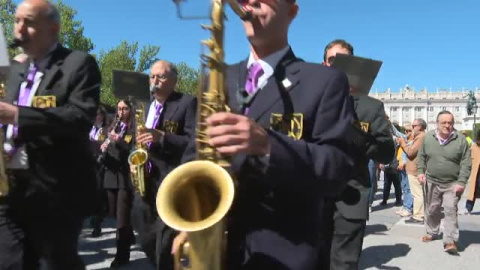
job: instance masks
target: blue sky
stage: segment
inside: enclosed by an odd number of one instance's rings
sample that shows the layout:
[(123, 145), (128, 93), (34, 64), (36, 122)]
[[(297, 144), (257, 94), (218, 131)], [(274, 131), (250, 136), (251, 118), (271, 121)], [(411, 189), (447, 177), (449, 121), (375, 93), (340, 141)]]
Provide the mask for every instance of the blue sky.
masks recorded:
[[(405, 0), (401, 1), (385, 0), (298, 0), (300, 11), (290, 30), (289, 41), (297, 56), (312, 62), (321, 62), (325, 45), (330, 41), (337, 38), (347, 39), (354, 47), (356, 55), (384, 61), (382, 67), (372, 89), (382, 91), (389, 87), (395, 91), (407, 84), (418, 89), (425, 87), (430, 91), (436, 91), (436, 87), (459, 89), (480, 87), (480, 4), (480, 0)], [(193, 67), (199, 67), (200, 40), (209, 37), (209, 32), (201, 29), (200, 24), (209, 20), (180, 20), (176, 15), (175, 6), (171, 0), (62, 0), (79, 11), (76, 17), (83, 21), (86, 36), (91, 38), (96, 45), (94, 52), (115, 47), (121, 40), (138, 41), (140, 45), (149, 44), (161, 46), (159, 57), (176, 63), (183, 60)], [(227, 15), (229, 19), (226, 24), (226, 62), (231, 63), (242, 60), (248, 56), (248, 44), (240, 21), (227, 9)], [(188, 0), (185, 6), (185, 12), (198, 15), (207, 14), (208, 0)]]

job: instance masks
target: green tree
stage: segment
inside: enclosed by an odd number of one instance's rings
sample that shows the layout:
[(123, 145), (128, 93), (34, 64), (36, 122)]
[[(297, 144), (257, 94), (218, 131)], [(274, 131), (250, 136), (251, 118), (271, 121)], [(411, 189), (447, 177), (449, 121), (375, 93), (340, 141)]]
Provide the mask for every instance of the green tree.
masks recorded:
[[(16, 5), (10, 0), (0, 0), (0, 24), (2, 25), (5, 36), (6, 37), (7, 43), (11, 43), (13, 40), (13, 34), (14, 16), (16, 8)], [(9, 49), (9, 53), (12, 57), (15, 53), (19, 53), (15, 50)]]
[[(67, 48), (89, 52), (95, 47), (90, 38), (85, 37), (83, 32), (84, 28), (81, 20), (75, 20), (75, 17), (78, 11), (59, 0), (55, 2), (61, 17), (60, 43)], [(11, 0), (0, 0), (0, 22), (3, 26), (6, 38), (9, 43), (13, 40), (13, 31), (15, 12), (17, 5)], [(12, 57), (21, 52), (17, 49), (15, 50), (9, 50), (10, 57)]]
[(122, 41), (119, 45), (107, 51), (101, 49), (98, 60), (102, 78), (101, 102), (112, 106), (116, 104), (117, 100), (113, 94), (112, 73), (114, 69), (132, 71), (142, 72), (148, 69), (154, 62), (158, 60), (156, 56), (160, 50), (160, 46), (145, 45), (141, 50), (138, 57), (138, 61), (137, 62), (138, 42), (130, 43), (126, 41)]
[(189, 94), (196, 95), (198, 89), (198, 85), (200, 77), (200, 70), (193, 68), (189, 66), (184, 62), (179, 63), (174, 65), (177, 69), (178, 73), (178, 81), (176, 87), (176, 91), (183, 93)]
[(82, 21), (74, 19), (78, 12), (73, 8), (65, 4), (60, 0), (55, 3), (60, 14), (61, 18), (60, 43), (64, 46), (73, 50), (78, 50), (88, 52), (92, 51), (94, 49), (94, 45), (91, 40), (91, 39), (84, 36), (84, 28), (82, 25)]

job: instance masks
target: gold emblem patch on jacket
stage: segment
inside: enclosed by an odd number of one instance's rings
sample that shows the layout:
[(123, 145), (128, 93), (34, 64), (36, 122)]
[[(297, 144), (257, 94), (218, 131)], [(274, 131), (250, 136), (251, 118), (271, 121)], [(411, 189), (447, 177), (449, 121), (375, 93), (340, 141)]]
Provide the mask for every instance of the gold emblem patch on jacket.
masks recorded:
[(125, 135), (124, 141), (127, 143), (130, 143), (132, 139), (132, 135)]
[(164, 126), (164, 131), (166, 132), (175, 134), (177, 132), (179, 123), (174, 121), (165, 120), (164, 123), (163, 128)]
[(300, 140), (303, 134), (303, 118), (304, 118), (302, 113), (285, 114), (280, 114), (272, 113), (270, 120), (270, 129), (279, 132), (288, 136), (296, 140)]
[(368, 122), (356, 121), (355, 120), (354, 125), (361, 130), (366, 133), (368, 133), (369, 129), (369, 124)]
[(32, 107), (37, 108), (55, 108), (56, 106), (56, 96), (34, 96), (33, 98)]

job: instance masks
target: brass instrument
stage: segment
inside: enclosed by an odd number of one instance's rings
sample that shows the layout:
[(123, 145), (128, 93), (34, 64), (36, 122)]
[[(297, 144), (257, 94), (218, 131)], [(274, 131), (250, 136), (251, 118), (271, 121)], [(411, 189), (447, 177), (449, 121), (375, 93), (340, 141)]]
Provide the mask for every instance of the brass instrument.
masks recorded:
[[(0, 153), (2, 153), (0, 157), (0, 197), (4, 197), (8, 194), (9, 190), (9, 186), (8, 179), (6, 175), (5, 165), (5, 161), (4, 157), (3, 152), (4, 134), (3, 132), (0, 132)], [(0, 79), (0, 92), (4, 93), (6, 92), (5, 83)]]
[[(201, 56), (204, 61), (201, 66), (205, 66), (209, 69), (208, 90), (203, 89), (204, 83), (199, 83), (196, 138), (197, 160), (179, 166), (166, 176), (158, 190), (156, 204), (159, 215), (166, 224), (176, 230), (188, 233), (188, 239), (179, 249), (175, 255), (175, 269), (212, 270), (225, 269), (226, 249), (226, 230), (225, 217), (231, 206), (234, 196), (234, 182), (228, 171), (230, 165), (229, 161), (225, 159), (212, 147), (208, 143), (206, 118), (217, 112), (228, 111), (225, 80), (225, 70), (223, 42), (224, 30), (224, 6), (227, 2), (237, 14), (243, 19), (249, 15), (240, 8), (236, 0), (213, 0), (211, 14), (212, 25), (202, 27), (211, 31), (212, 35), (211, 39), (201, 42), (210, 49), (211, 54)], [(178, 4), (179, 0), (173, 0)]]
[[(148, 159), (148, 154), (146, 150), (146, 146), (142, 144), (137, 142), (136, 145), (135, 150), (131, 152), (128, 158), (128, 162), (130, 166), (131, 172), (131, 179), (133, 186), (140, 196), (145, 197), (145, 166)], [(135, 112), (135, 116), (136, 130), (137, 132), (145, 129), (145, 111), (144, 106), (141, 102), (138, 109)]]

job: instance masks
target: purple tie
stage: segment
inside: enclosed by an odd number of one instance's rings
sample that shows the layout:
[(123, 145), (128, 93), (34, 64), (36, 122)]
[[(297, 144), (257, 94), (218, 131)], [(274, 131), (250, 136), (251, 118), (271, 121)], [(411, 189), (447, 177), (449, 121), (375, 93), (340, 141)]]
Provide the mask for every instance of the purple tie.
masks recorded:
[[(36, 74), (38, 70), (37, 66), (35, 64), (31, 63), (29, 68), (29, 72), (27, 76), (27, 82), (25, 86), (25, 87), (20, 89), (19, 97), (17, 105), (22, 106), (27, 106), (28, 104), (28, 99), (34, 83), (34, 79)], [(14, 125), (13, 130), (13, 137), (16, 138), (18, 134), (18, 127)]]
[[(245, 86), (245, 90), (250, 96), (255, 94), (258, 89), (258, 78), (264, 74), (264, 72), (260, 64), (261, 63), (255, 62), (256, 63), (252, 64), (248, 70), (247, 78)], [(244, 114), (247, 115), (249, 111), (249, 107), (245, 108)]]
[[(161, 103), (157, 103), (157, 104), (155, 107), (155, 113), (154, 120), (152, 125), (152, 129), (155, 129), (158, 123), (163, 107)], [(152, 165), (150, 161), (148, 161), (147, 165), (147, 169), (148, 173), (151, 173), (152, 169)], [(150, 149), (151, 143), (148, 143), (147, 146), (148, 149)]]
[(35, 76), (38, 69), (36, 65), (32, 64), (30, 64), (29, 71), (27, 78), (27, 83), (25, 87), (26, 88), (21, 89), (20, 91), (18, 103), (17, 105), (24, 106), (28, 105), (27, 104), (34, 81)]
[(261, 63), (256, 62), (249, 68), (245, 87), (246, 92), (250, 94), (248, 95), (253, 95), (258, 89), (258, 80), (261, 75), (263, 75), (264, 72), (260, 64)]
[(156, 107), (155, 108), (155, 113), (154, 120), (152, 125), (152, 129), (156, 129), (155, 128), (157, 125), (162, 111), (163, 107), (161, 103), (157, 103)]

